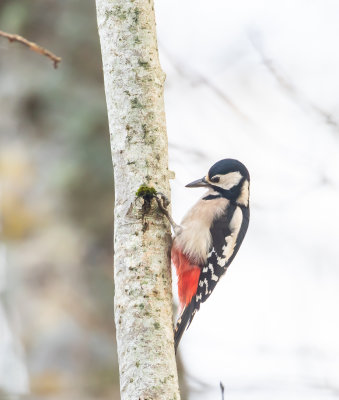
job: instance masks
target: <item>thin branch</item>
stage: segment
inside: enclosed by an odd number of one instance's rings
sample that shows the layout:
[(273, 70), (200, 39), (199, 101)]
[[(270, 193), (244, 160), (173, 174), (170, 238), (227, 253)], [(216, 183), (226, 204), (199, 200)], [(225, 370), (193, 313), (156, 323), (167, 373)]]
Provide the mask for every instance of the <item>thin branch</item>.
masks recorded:
[(208, 154), (195, 148), (192, 147), (194, 146), (189, 146), (179, 145), (169, 142), (169, 148), (182, 152), (186, 155), (188, 155), (188, 154), (193, 157), (197, 160), (200, 161), (208, 157)]
[(224, 400), (224, 386), (222, 382), (220, 380), (220, 386), (222, 398), (222, 400)]
[(54, 68), (57, 68), (59, 63), (61, 62), (61, 58), (57, 56), (53, 53), (46, 49), (40, 46), (33, 42), (29, 41), (23, 37), (19, 35), (15, 34), (10, 34), (0, 30), (0, 36), (6, 38), (11, 42), (18, 42), (23, 44), (29, 48), (31, 50), (43, 55), (47, 57), (53, 62)]
[(300, 92), (288, 79), (283, 76), (271, 58), (266, 55), (257, 37), (250, 34), (248, 34), (249, 40), (252, 45), (254, 49), (258, 54), (263, 64), (269, 72), (277, 82), (294, 101), (300, 106), (305, 106), (312, 110), (316, 114), (322, 119), (324, 123), (332, 127), (334, 130), (339, 131), (339, 123), (333, 115), (308, 99), (303, 96)]
[(160, 43), (161, 50), (165, 55), (171, 63), (174, 68), (179, 75), (188, 81), (192, 85), (203, 85), (209, 88), (212, 93), (214, 94), (224, 103), (236, 114), (243, 120), (247, 122), (251, 122), (249, 117), (239, 109), (239, 108), (227, 94), (213, 82), (204, 75), (197, 70), (191, 67), (183, 66), (175, 57), (171, 55), (167, 48), (166, 48)]

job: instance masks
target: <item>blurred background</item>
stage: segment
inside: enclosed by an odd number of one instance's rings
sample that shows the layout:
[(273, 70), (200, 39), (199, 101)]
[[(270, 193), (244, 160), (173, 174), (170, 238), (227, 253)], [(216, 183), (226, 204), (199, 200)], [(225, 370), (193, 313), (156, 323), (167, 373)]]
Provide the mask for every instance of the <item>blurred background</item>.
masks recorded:
[[(167, 75), (165, 99), (169, 142), (170, 167), (177, 174), (172, 186), (173, 215), (178, 222), (203, 191), (183, 188), (185, 184), (204, 175), (214, 162), (225, 157), (239, 158), (251, 172), (251, 218), (249, 231), (240, 251), (226, 275), (196, 316), (179, 347), (185, 373), (183, 399), (221, 399), (219, 381), (225, 385), (225, 398), (230, 400), (289, 399), (326, 400), (339, 398), (339, 209), (339, 54), (337, 50), (339, 3), (333, 0), (243, 0), (236, 2), (225, 0), (155, 0), (161, 63)], [(54, 70), (50, 61), (19, 44), (0, 38), (0, 399), (119, 399), (118, 373), (113, 316), (112, 248), (113, 178), (94, 0), (0, 0), (0, 30), (25, 36), (63, 57), (59, 68)]]

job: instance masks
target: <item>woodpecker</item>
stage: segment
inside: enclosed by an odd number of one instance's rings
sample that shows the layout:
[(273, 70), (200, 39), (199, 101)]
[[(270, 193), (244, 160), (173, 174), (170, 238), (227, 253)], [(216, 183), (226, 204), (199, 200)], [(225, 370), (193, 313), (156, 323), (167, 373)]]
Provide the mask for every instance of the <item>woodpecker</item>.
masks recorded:
[(179, 226), (169, 217), (175, 234), (171, 252), (172, 261), (176, 269), (178, 280), (178, 292), (181, 309), (180, 315), (177, 321), (174, 333), (175, 345), (176, 350), (184, 332), (190, 325), (194, 316), (199, 309), (201, 304), (206, 301), (234, 258), (239, 249), (247, 230), (249, 222), (249, 191), (250, 177), (247, 169), (240, 161), (233, 159), (223, 159), (214, 164), (209, 170), (206, 176), (185, 186), (189, 188), (204, 187), (209, 190), (202, 197), (188, 212)]

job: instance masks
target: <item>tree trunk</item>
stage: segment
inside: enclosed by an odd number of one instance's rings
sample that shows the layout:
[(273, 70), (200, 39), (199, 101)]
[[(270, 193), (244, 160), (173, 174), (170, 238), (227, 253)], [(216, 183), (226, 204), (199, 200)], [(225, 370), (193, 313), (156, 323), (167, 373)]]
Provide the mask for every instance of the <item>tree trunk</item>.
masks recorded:
[(154, 188), (169, 196), (168, 150), (163, 97), (164, 74), (161, 69), (158, 58), (153, 0), (97, 0), (97, 13), (102, 52), (105, 87), (109, 121), (115, 185), (115, 208), (114, 239), (115, 317), (120, 374), (121, 398), (125, 400), (179, 399), (178, 382), (173, 343), (172, 300), (169, 250), (171, 241), (169, 225), (158, 211), (156, 203), (146, 196), (137, 198), (136, 193), (142, 184)]

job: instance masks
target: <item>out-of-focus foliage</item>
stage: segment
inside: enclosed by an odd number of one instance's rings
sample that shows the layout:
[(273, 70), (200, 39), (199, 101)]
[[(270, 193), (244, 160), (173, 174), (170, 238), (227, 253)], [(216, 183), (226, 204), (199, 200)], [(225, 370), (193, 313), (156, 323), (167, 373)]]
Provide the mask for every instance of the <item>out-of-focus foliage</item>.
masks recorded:
[(112, 265), (113, 181), (105, 101), (103, 87), (100, 50), (95, 20), (95, 2), (88, 0), (59, 1), (41, 0), (1, 0), (0, 5), (0, 25), (2, 30), (23, 35), (61, 56), (63, 61), (55, 71), (50, 61), (18, 44), (0, 40), (0, 158), (2, 241), (6, 244), (7, 255), (5, 260), (7, 277), (4, 303), (12, 305), (6, 308), (10, 318), (12, 331), (21, 339), (25, 353), (23, 357), (29, 372), (32, 398), (37, 399), (109, 399), (118, 398), (118, 371), (114, 341)]

